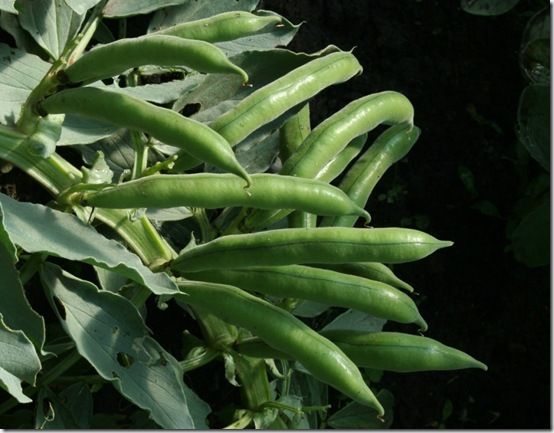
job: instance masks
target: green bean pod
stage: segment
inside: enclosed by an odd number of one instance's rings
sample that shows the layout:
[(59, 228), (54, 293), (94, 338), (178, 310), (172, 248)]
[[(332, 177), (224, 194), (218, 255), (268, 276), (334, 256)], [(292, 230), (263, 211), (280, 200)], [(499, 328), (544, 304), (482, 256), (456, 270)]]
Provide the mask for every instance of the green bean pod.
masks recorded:
[(363, 262), (361, 263), (326, 264), (317, 264), (316, 267), (332, 270), (365, 278), (382, 282), (409, 292), (414, 292), (414, 288), (412, 286), (395, 275), (389, 267), (381, 263), (371, 262)]
[(310, 115), (310, 110), (309, 103), (306, 103), (302, 109), (288, 119), (279, 130), (279, 144), (280, 150), (279, 154), (282, 161), (286, 161), (295, 150), (298, 149), (304, 140), (309, 134), (311, 130)]
[(230, 323), (247, 329), (278, 351), (282, 351), (298, 361), (317, 379), (332, 386), (359, 403), (375, 408), (381, 415), (385, 414), (383, 408), (365, 383), (357, 367), (343, 352), (327, 339), (323, 337), (286, 311), (232, 286), (192, 281), (181, 281), (179, 286), (187, 296), (180, 297), (180, 301), (202, 308)]
[(314, 263), (342, 263), (359, 262), (402, 263), (421, 259), (439, 249), (452, 245), (450, 241), (441, 241), (426, 233), (412, 229), (400, 228), (297, 228), (292, 228), (221, 237), (202, 245), (186, 250), (172, 264), (173, 269), (182, 272), (191, 272), (210, 269), (238, 268), (248, 266), (272, 266)]
[(185, 117), (174, 111), (154, 105), (134, 97), (115, 92), (92, 87), (84, 87), (64, 90), (49, 97), (41, 103), (41, 108), (49, 114), (60, 113), (72, 113), (81, 115), (135, 130), (141, 130), (169, 145), (180, 147), (193, 156), (243, 178), (249, 183), (249, 176), (237, 160), (232, 149), (224, 138), (207, 126), (197, 121)]
[(205, 208), (209, 209), (236, 206), (242, 206), (266, 209), (275, 209), (283, 206), (324, 215), (337, 215), (353, 213), (369, 219), (369, 215), (365, 210), (353, 205), (346, 195), (337, 188), (322, 182), (286, 176), (280, 176), (264, 173), (251, 175), (251, 186), (246, 190), (242, 180), (231, 174), (200, 173), (196, 174), (150, 176), (131, 181), (99, 191), (81, 192), (74, 198), (82, 205), (103, 208), (168, 208), (182, 206)]
[(349, 52), (339, 51), (313, 60), (295, 69), (278, 79), (262, 87), (246, 97), (233, 108), (212, 122), (211, 127), (227, 139), (231, 145), (237, 144), (257, 129), (275, 119), (288, 110), (314, 96), (326, 87), (346, 81), (362, 71), (362, 68), (355, 56)]
[(366, 96), (350, 103), (317, 126), (306, 139), (298, 150), (285, 162), (281, 174), (290, 174), (308, 178), (312, 178), (336, 155), (342, 150), (356, 137), (370, 131), (382, 123), (394, 124), (405, 123), (411, 125), (413, 121), (413, 107), (409, 100), (402, 94), (392, 91), (387, 91)]
[(333, 306), (350, 308), (367, 313), (373, 316), (402, 323), (416, 323), (423, 332), (427, 329), (427, 324), (421, 316), (413, 300), (405, 294), (393, 287), (381, 282), (328, 270), (299, 265), (290, 265), (286, 266), (265, 266), (236, 269), (210, 270), (183, 274), (188, 278), (215, 283), (228, 284), (252, 292), (257, 292), (272, 296), (310, 300)]
[(78, 83), (85, 82), (87, 83), (116, 76), (130, 69), (145, 65), (170, 66), (185, 66), (204, 73), (229, 73), (241, 75), (245, 83), (249, 80), (245, 71), (231, 62), (219, 48), (207, 42), (183, 39), (175, 36), (163, 35), (147, 35), (142, 37), (123, 39), (107, 44), (98, 46), (86, 53), (63, 71), (69, 82)]
[(188, 39), (200, 40), (213, 43), (228, 41), (245, 37), (273, 28), (282, 22), (282, 17), (273, 14), (261, 15), (257, 15), (244, 11), (233, 11), (222, 13), (209, 17), (179, 24), (151, 33), (154, 35), (170, 35)]
[[(431, 338), (395, 332), (384, 332), (370, 333), (348, 330), (321, 331), (321, 334), (332, 341), (351, 359), (359, 366), (380, 370), (404, 373), (411, 372), (456, 370), (471, 368), (477, 368), (487, 371), (487, 366), (469, 355), (457, 349), (445, 345)], [(277, 351), (257, 338), (248, 338), (236, 345), (237, 351), (251, 357), (266, 358), (291, 359), (286, 353)]]
[[(390, 166), (404, 157), (414, 145), (420, 134), (420, 129), (415, 126), (403, 125), (395, 125), (383, 132), (370, 147), (356, 162), (341, 180), (339, 187), (361, 207), (365, 207), (368, 199), (375, 186)], [(322, 221), (322, 226), (334, 226), (351, 227), (355, 224), (356, 218), (346, 217), (338, 217), (336, 218), (327, 218)]]

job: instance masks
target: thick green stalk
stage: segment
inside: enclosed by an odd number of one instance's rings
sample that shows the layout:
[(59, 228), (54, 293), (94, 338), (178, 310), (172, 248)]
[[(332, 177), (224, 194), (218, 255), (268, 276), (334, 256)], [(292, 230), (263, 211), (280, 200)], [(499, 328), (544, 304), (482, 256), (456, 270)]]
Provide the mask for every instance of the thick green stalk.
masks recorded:
[(265, 364), (263, 360), (247, 357), (236, 353), (233, 357), (235, 362), (236, 371), (240, 381), (243, 398), (249, 410), (256, 411), (265, 403), (272, 400), (271, 392)]

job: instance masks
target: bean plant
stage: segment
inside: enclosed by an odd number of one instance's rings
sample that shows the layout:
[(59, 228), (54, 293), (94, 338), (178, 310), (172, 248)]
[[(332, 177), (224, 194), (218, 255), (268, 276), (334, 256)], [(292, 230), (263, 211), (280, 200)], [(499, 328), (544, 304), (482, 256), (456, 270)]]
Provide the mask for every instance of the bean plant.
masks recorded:
[[(300, 27), (272, 11), (256, 10), (258, 0), (191, 1), (54, 0), (8, 1), (0, 3), (2, 28), (13, 36), (14, 46), (2, 45), (0, 150), (4, 172), (15, 166), (35, 181), (52, 196), (47, 203), (23, 202), (15, 195), (0, 194), (0, 261), (2, 276), (0, 314), (0, 427), (71, 428), (260, 428), (385, 427), (391, 424), (392, 395), (378, 384), (379, 371), (410, 372), (487, 367), (465, 353), (421, 334), (429, 328), (416, 304), (412, 286), (395, 275), (389, 265), (419, 260), (452, 243), (414, 229), (378, 226), (365, 208), (373, 188), (389, 167), (407, 154), (420, 135), (409, 98), (393, 90), (360, 96), (312, 128), (310, 120), (310, 99), (363, 73), (355, 52), (329, 46), (311, 54), (285, 49)], [(136, 14), (148, 25), (144, 35), (130, 36), (126, 28)], [(382, 331), (387, 321), (401, 323), (405, 332)]]

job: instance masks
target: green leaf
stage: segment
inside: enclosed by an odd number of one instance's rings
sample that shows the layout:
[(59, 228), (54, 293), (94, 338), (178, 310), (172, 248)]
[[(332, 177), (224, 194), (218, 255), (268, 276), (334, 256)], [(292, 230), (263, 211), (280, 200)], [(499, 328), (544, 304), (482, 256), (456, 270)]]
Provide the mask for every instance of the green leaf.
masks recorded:
[(31, 342), (22, 331), (14, 330), (10, 329), (5, 323), (0, 313), (0, 352), (2, 355), (0, 358), (0, 388), (3, 388), (21, 403), (30, 403), (32, 400), (22, 393), (21, 382), (24, 381), (32, 385), (35, 384), (36, 377), (41, 368), (41, 364), (35, 348)]
[(86, 11), (97, 5), (100, 1), (101, 0), (65, 0), (65, 3), (79, 15), (83, 15)]
[[(269, 28), (268, 31), (230, 41), (215, 43), (228, 57), (247, 51), (261, 51), (273, 49), (279, 46), (283, 47), (289, 44), (298, 32), (300, 25), (295, 25), (285, 18), (281, 16), (283, 25), (278, 27)], [(273, 12), (267, 11), (258, 11), (259, 15), (279, 15)]]
[(124, 276), (120, 274), (107, 269), (96, 266), (93, 267), (95, 271), (99, 282), (102, 289), (108, 291), (116, 293), (126, 284), (128, 279)]
[(146, 287), (156, 294), (171, 294), (180, 293), (174, 282), (167, 275), (159, 273), (155, 274), (142, 264), (138, 257), (123, 247), (120, 243), (106, 238), (97, 232), (90, 226), (83, 223), (75, 216), (54, 210), (42, 205), (29, 203), (18, 202), (3, 194), (0, 194), (0, 212), (3, 216), (5, 228), (12, 242), (28, 252), (43, 252), (70, 260), (80, 261), (93, 265), (113, 270)]
[(13, 261), (11, 256), (6, 250), (4, 246), (0, 245), (0, 275), (2, 275), (2, 284), (0, 284), (0, 298), (2, 301), (0, 304), (0, 312), (6, 325), (13, 330), (18, 330), (23, 332), (35, 346), (36, 350), (40, 353), (42, 350), (45, 338), (45, 327), (43, 318), (33, 310), (26, 297)]
[(265, 407), (260, 412), (259, 410), (255, 412), (253, 418), (254, 424), (256, 429), (268, 429), (278, 416), (278, 410), (274, 408)]
[(541, 204), (524, 216), (519, 224), (510, 235), (515, 258), (522, 263), (530, 267), (547, 266), (550, 262), (550, 204), (547, 196)]
[(390, 428), (393, 420), (393, 414), (394, 396), (387, 389), (382, 389), (375, 395), (385, 410), (384, 420), (377, 419), (377, 412), (372, 409), (355, 402), (350, 403), (329, 417), (328, 424), (335, 429), (385, 429)]
[(504, 14), (516, 6), (519, 2), (519, 0), (461, 0), (461, 6), (464, 11), (474, 15), (487, 16), (494, 16)]
[(8, 45), (0, 43), (0, 94), (2, 94), (2, 102), (0, 105), (0, 122), (7, 124), (12, 124), (16, 121), (23, 104), (31, 92), (38, 84), (42, 78), (48, 71), (50, 65), (34, 55), (28, 54), (23, 51), (9, 47)]
[(200, 19), (212, 16), (220, 13), (237, 10), (238, 11), (252, 11), (258, 4), (260, 0), (227, 0), (207, 1), (185, 0), (180, 2), (181, 5), (157, 11), (150, 23), (148, 31), (152, 32), (181, 23)]
[[(290, 390), (290, 394), (301, 397), (303, 406), (326, 406), (328, 403), (328, 386), (317, 380), (310, 374), (297, 373), (292, 375)], [(318, 420), (319, 418), (316, 412), (305, 413), (310, 429), (319, 429), (320, 427)]]
[(531, 156), (540, 163), (542, 167), (548, 171), (550, 170), (550, 86), (535, 84), (529, 86), (524, 89), (520, 97), (518, 112), (518, 135), (520, 140), (524, 145)]
[(311, 318), (315, 317), (332, 308), (328, 305), (315, 302), (314, 301), (302, 300), (298, 304), (292, 312), (295, 316)]
[(362, 312), (354, 310), (347, 310), (347, 311), (338, 316), (331, 322), (325, 326), (322, 330), (346, 330), (372, 332), (380, 332), (387, 321), (383, 319), (374, 317)]
[(131, 1), (127, 0), (110, 0), (104, 9), (104, 16), (111, 18), (118, 18), (149, 13), (153, 11), (171, 6), (178, 5), (185, 3), (188, 0), (135, 0)]
[(89, 361), (103, 378), (112, 382), (118, 391), (139, 407), (150, 411), (152, 417), (161, 427), (175, 429), (205, 428), (205, 417), (209, 411), (209, 407), (199, 399), (192, 397), (193, 392), (187, 389), (183, 381), (180, 367), (177, 360), (148, 335), (148, 331), (135, 307), (125, 298), (113, 293), (99, 290), (93, 284), (70, 275), (55, 265), (45, 264), (41, 272), (41, 278), (51, 301), (66, 331), (74, 341), (80, 354)]
[(191, 91), (204, 80), (204, 75), (200, 74), (195, 74), (193, 75), (187, 75), (183, 80), (175, 80), (158, 84), (148, 84), (132, 87), (119, 87), (115, 85), (110, 86), (106, 86), (107, 89), (129, 95), (158, 104), (166, 104), (175, 100), (184, 94)]
[(249, 173), (262, 173), (267, 171), (272, 165), (279, 153), (279, 132), (275, 130), (271, 131), (264, 128), (261, 129), (252, 134), (244, 140), (236, 147), (235, 152), (236, 157), (242, 167)]
[(41, 388), (39, 392), (35, 424), (35, 428), (44, 429), (88, 429), (92, 418), (93, 408), (93, 402), (92, 395), (87, 385), (82, 383), (75, 383), (66, 388), (57, 395), (48, 388)]
[(48, 52), (53, 59), (59, 58), (63, 51), (68, 41), (72, 39), (79, 29), (85, 15), (76, 14), (63, 0), (37, 0), (29, 1), (17, 0), (17, 7), (19, 11), (21, 25), (35, 40), (40, 46)]
[(56, 144), (59, 146), (81, 144), (89, 144), (109, 136), (117, 132), (119, 128), (111, 124), (90, 119), (82, 116), (71, 114), (66, 114), (64, 121), (61, 136), (59, 142)]
[(15, 1), (16, 0), (0, 0), (0, 10), (8, 12), (14, 14), (18, 14), (18, 12), (14, 5)]

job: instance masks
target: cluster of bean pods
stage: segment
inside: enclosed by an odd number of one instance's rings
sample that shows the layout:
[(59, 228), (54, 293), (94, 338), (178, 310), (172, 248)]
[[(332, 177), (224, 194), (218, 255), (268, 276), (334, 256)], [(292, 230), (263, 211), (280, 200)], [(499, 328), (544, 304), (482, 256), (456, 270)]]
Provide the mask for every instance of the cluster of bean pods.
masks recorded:
[[(217, 238), (185, 250), (168, 265), (186, 295), (182, 301), (249, 331), (250, 338), (232, 342), (227, 350), (241, 356), (298, 360), (314, 377), (383, 415), (383, 408), (364, 381), (358, 366), (401, 372), (487, 367), (464, 353), (426, 337), (397, 333), (316, 332), (287, 311), (254, 294), (316, 301), (327, 305), (351, 308), (395, 322), (416, 324), (422, 332), (428, 326), (408, 293), (414, 288), (394, 275), (387, 265), (419, 260), (450, 244), (420, 231), (403, 228), (354, 228), (360, 216), (368, 223), (370, 218), (364, 207), (378, 180), (392, 164), (406, 155), (419, 136), (420, 131), (413, 123), (413, 107), (404, 95), (389, 90), (355, 100), (311, 130), (308, 100), (329, 86), (349, 80), (363, 70), (353, 53), (340, 50), (314, 59), (253, 92), (208, 125), (134, 97), (86, 84), (114, 76), (143, 65), (184, 66), (203, 73), (237, 74), (247, 83), (249, 74), (231, 61), (212, 43), (233, 40), (281, 23), (278, 15), (230, 12), (164, 29), (146, 36), (121, 40), (92, 49), (60, 73), (60, 81), (68, 87), (44, 99), (38, 108), (42, 114), (73, 113), (141, 132), (229, 173), (159, 174), (93, 189), (79, 185), (59, 196), (66, 204), (104, 208), (168, 208), (182, 206), (210, 209), (242, 207), (247, 211), (239, 232)], [(298, 105), (303, 107), (281, 127), (280, 157), (284, 163), (280, 174), (249, 174), (238, 162), (231, 147)], [(382, 124), (390, 125), (360, 157), (369, 132)], [(288, 228), (275, 229), (270, 226), (288, 216)], [(337, 187), (330, 183), (342, 175)]]

